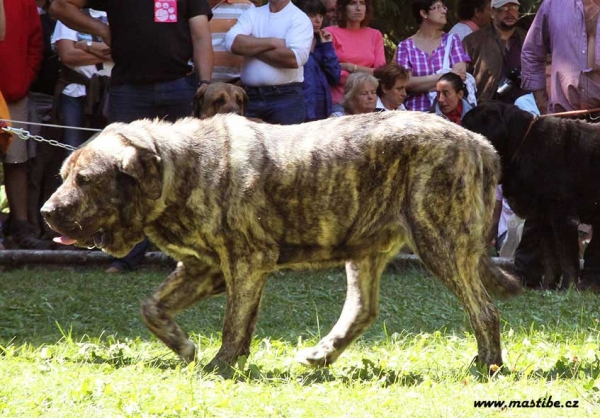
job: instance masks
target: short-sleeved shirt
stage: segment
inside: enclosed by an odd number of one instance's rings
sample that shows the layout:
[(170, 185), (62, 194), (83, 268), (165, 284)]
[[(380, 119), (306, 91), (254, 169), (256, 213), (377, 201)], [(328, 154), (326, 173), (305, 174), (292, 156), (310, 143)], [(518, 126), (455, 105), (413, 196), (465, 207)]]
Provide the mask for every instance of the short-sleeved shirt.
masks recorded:
[(244, 62), (241, 71), (241, 81), (246, 86), (266, 86), (279, 85), (304, 81), (304, 65), (308, 59), (314, 34), (312, 24), (307, 15), (290, 2), (282, 9), (275, 13), (271, 12), (268, 4), (263, 6), (250, 9), (240, 16), (237, 22), (227, 33), (225, 37), (226, 50), (230, 52), (235, 39), (239, 35), (252, 36), (258, 38), (272, 37), (281, 39), (285, 39), (286, 46), (295, 54), (298, 68), (288, 68), (276, 67), (255, 57), (244, 57)]
[[(450, 46), (449, 62), (450, 67), (457, 63), (470, 61), (469, 55), (464, 50), (459, 35), (443, 33), (441, 40), (440, 45), (430, 54), (419, 49), (414, 42), (412, 37), (403, 41), (398, 45), (397, 62), (399, 65), (410, 70), (412, 76), (426, 76), (434, 74), (442, 69), (446, 45)], [(407, 109), (421, 111), (428, 111), (432, 104), (428, 93), (419, 93), (415, 94), (409, 94), (404, 103)]]
[[(363, 27), (359, 29), (354, 29), (335, 27), (327, 27), (326, 30), (332, 34), (333, 40), (332, 40), (336, 55), (337, 55), (340, 63), (345, 62), (371, 68), (376, 68), (386, 64), (385, 56), (384, 49), (383, 37), (380, 31), (369, 27)], [(331, 87), (332, 100), (334, 104), (340, 103), (343, 97), (345, 83), (350, 73), (342, 69), (340, 84)]]
[(155, 22), (155, 2), (148, 0), (89, 0), (87, 4), (90, 8), (106, 11), (110, 28), (112, 57), (115, 63), (111, 80), (112, 84), (143, 84), (174, 80), (188, 74), (192, 69), (189, 63), (193, 56), (193, 47), (188, 20), (196, 16), (206, 15), (209, 19), (213, 16), (206, 0), (177, 0), (176, 18), (165, 22)]

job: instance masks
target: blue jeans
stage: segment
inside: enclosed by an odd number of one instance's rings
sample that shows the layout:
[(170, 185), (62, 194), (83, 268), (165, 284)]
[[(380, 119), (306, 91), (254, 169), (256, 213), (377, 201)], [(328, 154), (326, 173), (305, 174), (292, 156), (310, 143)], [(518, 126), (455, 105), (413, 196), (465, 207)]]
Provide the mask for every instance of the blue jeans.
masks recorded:
[(269, 123), (286, 125), (304, 123), (306, 116), (306, 105), (304, 100), (302, 83), (292, 83), (282, 85), (254, 87), (245, 87), (249, 98), (246, 116), (257, 118)]
[[(71, 97), (61, 93), (59, 105), (62, 124), (67, 126), (80, 127), (84, 127), (85, 123), (85, 96), (79, 97)], [(78, 147), (88, 139), (90, 135), (87, 131), (72, 129), (64, 129), (62, 135), (62, 142), (71, 146)]]
[(194, 74), (171, 81), (149, 84), (134, 84), (114, 85), (110, 87), (109, 116), (109, 122), (123, 122), (128, 123), (138, 119), (158, 117), (169, 121), (173, 121), (191, 115), (193, 110), (193, 101), (197, 86), (197, 78)]
[[(149, 84), (128, 84), (111, 86), (110, 90), (109, 111), (109, 122), (123, 122), (128, 123), (138, 119), (157, 117), (172, 121), (191, 115), (193, 110), (193, 101), (197, 86), (197, 78), (194, 74), (171, 81)], [(138, 266), (142, 262), (149, 245), (147, 237), (132, 249), (129, 254), (122, 258), (113, 260), (111, 266), (126, 270), (130, 270)]]

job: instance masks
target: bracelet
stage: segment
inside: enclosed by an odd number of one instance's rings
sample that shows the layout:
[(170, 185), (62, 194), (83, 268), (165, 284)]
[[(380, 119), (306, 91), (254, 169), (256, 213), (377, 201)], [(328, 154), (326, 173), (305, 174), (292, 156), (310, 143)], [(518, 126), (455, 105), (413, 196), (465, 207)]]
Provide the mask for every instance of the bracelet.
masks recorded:
[(198, 86), (200, 86), (204, 84), (209, 84), (212, 82), (208, 80), (200, 80), (198, 84)]

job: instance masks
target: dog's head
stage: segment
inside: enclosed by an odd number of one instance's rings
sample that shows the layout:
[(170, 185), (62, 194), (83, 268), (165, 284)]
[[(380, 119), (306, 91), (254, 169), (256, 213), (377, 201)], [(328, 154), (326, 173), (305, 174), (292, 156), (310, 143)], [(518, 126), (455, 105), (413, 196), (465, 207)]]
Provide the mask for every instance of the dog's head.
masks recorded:
[(48, 200), (41, 209), (42, 215), (51, 228), (64, 236), (61, 241), (66, 244), (74, 243), (83, 247), (98, 247), (115, 256), (122, 257), (144, 238), (143, 228), (145, 221), (152, 211), (152, 204), (161, 197), (163, 184), (162, 161), (153, 144), (143, 129), (136, 129), (124, 124), (111, 124), (99, 136), (72, 154), (63, 164), (61, 171), (63, 183)]
[(248, 97), (244, 89), (233, 84), (218, 82), (210, 84), (203, 90), (196, 94), (194, 102), (194, 116), (203, 119), (211, 117), (217, 114), (232, 113), (244, 116), (248, 100)]
[(497, 101), (489, 101), (481, 104), (475, 107), (466, 114), (462, 120), (462, 127), (483, 135), (491, 142), (493, 146), (504, 161), (510, 160), (529, 129), (533, 116), (531, 113), (524, 111), (513, 105)]

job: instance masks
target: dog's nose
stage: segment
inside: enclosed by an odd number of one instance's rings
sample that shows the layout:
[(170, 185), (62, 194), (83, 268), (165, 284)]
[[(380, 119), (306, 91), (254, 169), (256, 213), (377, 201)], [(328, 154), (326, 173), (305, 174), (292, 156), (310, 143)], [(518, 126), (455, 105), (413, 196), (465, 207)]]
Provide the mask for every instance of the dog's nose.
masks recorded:
[(40, 212), (43, 217), (47, 222), (51, 222), (56, 216), (58, 211), (56, 205), (53, 204), (49, 202), (47, 202), (41, 207)]

